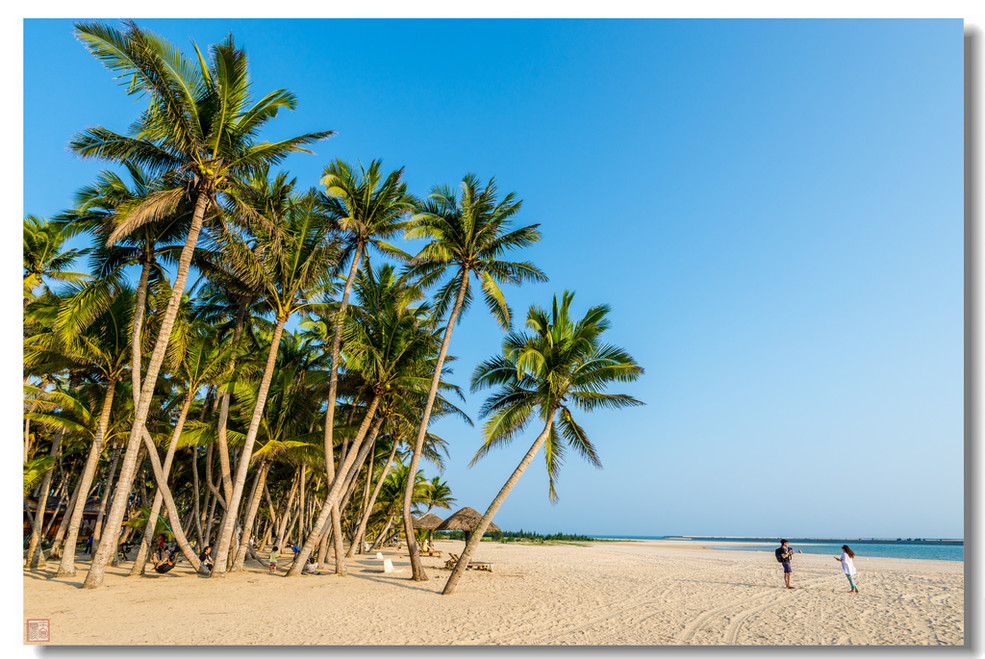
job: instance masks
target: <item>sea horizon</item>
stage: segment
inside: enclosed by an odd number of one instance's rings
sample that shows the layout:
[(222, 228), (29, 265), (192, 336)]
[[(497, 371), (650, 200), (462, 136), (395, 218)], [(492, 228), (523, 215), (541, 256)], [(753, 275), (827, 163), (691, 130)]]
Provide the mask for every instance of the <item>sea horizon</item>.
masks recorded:
[[(794, 549), (809, 554), (824, 554), (834, 550), (839, 550), (842, 544), (861, 546), (855, 553), (861, 556), (931, 560), (964, 561), (964, 539), (946, 538), (799, 538), (791, 536), (787, 538)], [(682, 536), (678, 535), (644, 536), (593, 535), (592, 537), (604, 540), (622, 539), (635, 540), (693, 541), (713, 543), (721, 542), (744, 543), (749, 546), (716, 546), (710, 543), (709, 548), (733, 551), (772, 551), (778, 543), (778, 538), (770, 537), (714, 536)]]

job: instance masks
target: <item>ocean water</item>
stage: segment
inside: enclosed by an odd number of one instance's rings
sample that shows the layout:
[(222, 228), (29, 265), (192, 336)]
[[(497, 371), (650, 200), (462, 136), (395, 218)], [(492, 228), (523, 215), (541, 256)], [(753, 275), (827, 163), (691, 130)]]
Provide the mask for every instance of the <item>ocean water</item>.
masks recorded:
[[(894, 541), (890, 540), (846, 539), (805, 539), (789, 538), (790, 546), (805, 553), (839, 555), (843, 544), (849, 545), (858, 557), (866, 556), (934, 560), (964, 561), (964, 544), (962, 540), (906, 540)], [(620, 536), (627, 539), (674, 540), (700, 541), (710, 548), (726, 550), (771, 552), (780, 546), (776, 539), (756, 538), (693, 537), (667, 536)], [(618, 536), (595, 536), (601, 538), (613, 539)], [(735, 544), (722, 544), (726, 542)]]

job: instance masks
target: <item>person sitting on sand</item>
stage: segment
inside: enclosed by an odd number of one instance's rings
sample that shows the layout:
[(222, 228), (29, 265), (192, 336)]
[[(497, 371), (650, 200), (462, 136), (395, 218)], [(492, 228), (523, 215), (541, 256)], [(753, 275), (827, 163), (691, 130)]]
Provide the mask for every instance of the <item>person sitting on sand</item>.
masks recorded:
[(786, 588), (792, 589), (792, 573), (791, 560), (794, 554), (794, 550), (790, 548), (788, 540), (782, 538), (780, 548), (775, 550), (776, 560), (782, 564), (784, 580)]
[(154, 567), (155, 571), (160, 574), (165, 574), (175, 567), (177, 550), (170, 552), (166, 558), (162, 558)]
[(842, 545), (843, 554), (839, 557), (835, 556), (836, 560), (841, 561), (843, 572), (847, 577), (851, 587), (849, 592), (857, 594), (859, 592), (855, 583), (856, 571), (853, 561), (855, 555), (848, 545)]
[(279, 555), (278, 546), (275, 545), (272, 549), (269, 556), (269, 573), (274, 574), (277, 570), (277, 562)]
[(210, 572), (214, 566), (214, 561), (211, 554), (212, 549), (211, 545), (205, 547), (203, 551), (199, 556), (202, 566)]
[(320, 575), (321, 572), (316, 571), (318, 567), (318, 563), (310, 556), (309, 556), (302, 570), (302, 574), (309, 574)]

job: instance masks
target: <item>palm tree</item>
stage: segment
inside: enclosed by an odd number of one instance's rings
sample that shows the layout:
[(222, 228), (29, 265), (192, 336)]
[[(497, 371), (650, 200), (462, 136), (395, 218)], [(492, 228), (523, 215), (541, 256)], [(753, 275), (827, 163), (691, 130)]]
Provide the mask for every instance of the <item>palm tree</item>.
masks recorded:
[[(461, 312), (468, 308), (471, 299), (470, 282), (473, 274), (478, 278), (488, 309), (506, 330), (511, 326), (511, 313), (497, 282), (518, 285), (525, 281), (546, 281), (547, 277), (530, 262), (513, 262), (501, 260), (505, 253), (531, 245), (541, 238), (536, 225), (511, 230), (511, 219), (522, 205), (512, 192), (498, 201), (494, 178), (482, 189), (476, 176), (469, 174), (461, 182), (461, 200), (447, 187), (436, 187), (414, 217), (407, 238), (428, 238), (431, 242), (414, 258), (411, 274), (422, 277), (421, 285), (427, 287), (449, 271), (455, 272), (452, 279), (439, 290), (437, 311), (442, 314), (454, 298), (410, 461), (410, 469), (416, 469), (423, 445), (441, 373), (453, 330)], [(413, 580), (427, 580), (413, 536), (413, 523), (410, 512), (412, 494), (409, 487), (404, 500), (404, 519)]]
[[(132, 310), (133, 296), (129, 289), (120, 289), (119, 293), (112, 298), (104, 311), (96, 316), (91, 323), (80, 332), (62, 333), (57, 326), (50, 331), (28, 339), (25, 349), (25, 364), (49, 360), (48, 354), (56, 353), (73, 362), (77, 368), (91, 371), (96, 379), (105, 384), (105, 393), (97, 430), (93, 438), (80, 486), (82, 492), (87, 492), (97, 469), (98, 461), (104, 447), (117, 385), (129, 364), (129, 337), (127, 317)], [(57, 576), (74, 576), (75, 545), (84, 507), (76, 506), (68, 526), (66, 546), (70, 549), (63, 554)], [(77, 306), (74, 298), (85, 297), (86, 286), (77, 287), (64, 297), (56, 300), (59, 307), (56, 317), (64, 316), (64, 308)]]
[[(254, 143), (254, 135), (282, 108), (294, 109), (295, 97), (285, 89), (272, 92), (253, 105), (250, 96), (246, 54), (236, 47), (231, 36), (210, 49), (209, 61), (196, 49), (198, 66), (164, 40), (128, 21), (123, 32), (100, 23), (78, 23), (75, 30), (88, 49), (126, 82), (128, 94), (149, 95), (151, 104), (135, 125), (130, 135), (121, 135), (100, 126), (88, 129), (74, 139), (71, 146), (82, 157), (97, 157), (118, 162), (131, 162), (173, 176), (178, 186), (152, 193), (145, 202), (130, 210), (107, 240), (110, 245), (147, 223), (170, 213), (187, 196), (194, 201), (194, 211), (178, 264), (172, 292), (144, 378), (113, 504), (107, 522), (106, 535), (115, 539), (119, 533), (141, 439), (151, 447), (145, 424), (189, 269), (208, 206), (229, 187), (231, 180), (283, 159), (289, 152), (308, 151), (301, 146), (331, 136), (331, 132), (312, 133), (273, 143)], [(83, 586), (90, 588), (100, 586), (111, 552), (111, 542), (101, 544)]]
[[(191, 329), (189, 342), (177, 369), (185, 391), (177, 418), (175, 422), (162, 469), (165, 476), (169, 476), (173, 459), (194, 399), (202, 387), (216, 383), (225, 370), (231, 356), (236, 350), (236, 346), (226, 342), (223, 337), (206, 324), (197, 324)], [(132, 569), (130, 575), (135, 576), (143, 573), (147, 552), (153, 540), (154, 525), (149, 524), (145, 529), (145, 533)], [(164, 499), (163, 488), (157, 487), (149, 512), (149, 519), (157, 519)], [(172, 520), (173, 524), (181, 523)]]
[[(340, 265), (351, 257), (351, 265), (333, 323), (334, 329), (331, 352), (331, 368), (325, 420), (324, 441), (327, 477), (330, 481), (335, 478), (333, 450), (334, 442), (334, 423), (342, 336), (349, 296), (359, 265), (369, 245), (385, 253), (406, 257), (403, 253), (384, 241), (404, 230), (403, 217), (412, 210), (414, 199), (407, 192), (406, 184), (401, 182), (403, 169), (393, 171), (384, 177), (381, 172), (382, 163), (378, 160), (372, 161), (368, 169), (360, 167), (358, 175), (349, 163), (337, 159), (325, 167), (321, 181), (326, 188), (323, 201), (328, 212), (336, 221), (344, 237), (339, 261)], [(332, 512), (336, 539), (340, 536), (339, 512), (336, 507)], [(337, 543), (336, 554), (341, 549)]]
[(346, 323), (347, 370), (360, 377), (371, 396), (361, 424), (333, 480), (329, 471), (330, 486), (318, 518), (287, 576), (297, 576), (316, 542), (320, 540), (328, 517), (341, 498), (346, 483), (351, 482), (372, 448), (372, 442), (365, 440), (377, 409), (387, 392), (401, 388), (423, 390), (419, 366), (432, 354), (437, 341), (425, 307), (409, 306), (407, 288), (393, 273), (392, 267), (384, 266), (377, 274), (370, 267), (362, 275), (367, 284), (365, 288), (366, 297), (362, 301), (364, 313), (359, 322), (350, 321)]
[(52, 293), (46, 280), (79, 284), (89, 279), (89, 274), (67, 271), (76, 259), (86, 254), (88, 250), (68, 249), (63, 251), (63, 245), (68, 236), (58, 225), (29, 214), (24, 220), (23, 243), (24, 272), (23, 277), (23, 303), (24, 307), (35, 295), (35, 291), (40, 285), (46, 293)]
[(237, 513), (245, 484), (254, 444), (258, 433), (284, 327), (293, 314), (308, 305), (308, 299), (316, 295), (319, 290), (331, 285), (330, 276), (336, 264), (336, 245), (332, 239), (331, 224), (316, 208), (314, 194), (307, 194), (289, 208), (282, 218), (267, 218), (273, 226), (266, 228), (258, 224), (255, 228), (258, 237), (254, 249), (230, 232), (224, 233), (222, 239), (228, 246), (236, 268), (244, 278), (262, 285), (264, 297), (276, 319), (268, 356), (243, 448), (238, 460), (236, 476), (219, 539), (212, 576), (219, 577), (224, 575), (237, 519)]
[(609, 327), (607, 305), (593, 306), (580, 321), (574, 322), (568, 312), (574, 294), (564, 291), (560, 304), (554, 296), (550, 315), (536, 306), (531, 306), (525, 323), (531, 334), (511, 332), (504, 341), (502, 354), (485, 361), (475, 368), (472, 378), (472, 390), (498, 386), (498, 390), (482, 405), (481, 415), (490, 417), (483, 428), (484, 443), (469, 465), (473, 464), (494, 447), (507, 444), (527, 426), (535, 409), (545, 426), (484, 514), (444, 587), (443, 594), (452, 594), (473, 553), (496, 513), (540, 448), (545, 445), (550, 499), (556, 502), (555, 484), (567, 444), (596, 466), (602, 466), (594, 448), (583, 428), (572, 417), (572, 406), (586, 412), (602, 409), (619, 409), (643, 403), (627, 394), (609, 394), (604, 391), (612, 382), (634, 382), (644, 371), (625, 350), (601, 342), (601, 336)]

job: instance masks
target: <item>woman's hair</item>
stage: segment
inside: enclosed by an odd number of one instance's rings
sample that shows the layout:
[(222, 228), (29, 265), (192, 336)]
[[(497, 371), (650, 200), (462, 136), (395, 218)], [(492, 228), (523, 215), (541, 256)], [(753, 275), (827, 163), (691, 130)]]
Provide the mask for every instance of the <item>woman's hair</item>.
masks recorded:
[(854, 559), (855, 555), (854, 553), (848, 545), (843, 545), (842, 548), (845, 553), (847, 553), (850, 558)]

